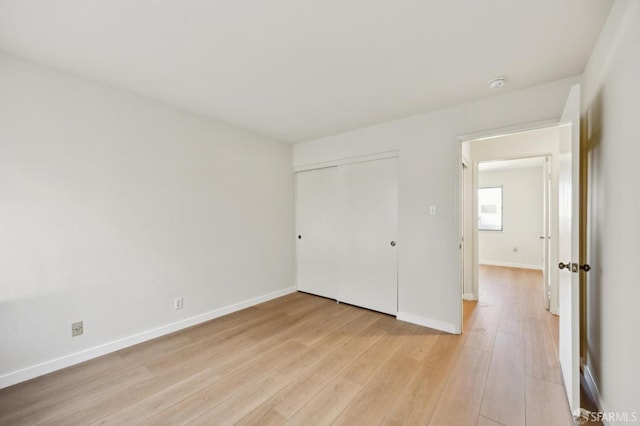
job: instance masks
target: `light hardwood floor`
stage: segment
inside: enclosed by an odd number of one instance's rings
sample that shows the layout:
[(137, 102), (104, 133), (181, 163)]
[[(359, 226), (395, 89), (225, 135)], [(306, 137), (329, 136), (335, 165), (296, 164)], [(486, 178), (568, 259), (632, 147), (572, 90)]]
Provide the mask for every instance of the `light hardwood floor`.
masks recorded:
[(399, 321), (392, 317), (302, 293), (292, 294), (195, 327), (5, 389), (0, 390), (0, 425), (171, 424), (215, 425), (219, 424), (306, 425), (312, 424), (367, 425), (573, 425), (565, 397), (557, 356), (557, 319), (543, 309), (540, 272), (496, 267), (481, 267), (481, 301), (465, 303), (464, 333), (459, 337)]

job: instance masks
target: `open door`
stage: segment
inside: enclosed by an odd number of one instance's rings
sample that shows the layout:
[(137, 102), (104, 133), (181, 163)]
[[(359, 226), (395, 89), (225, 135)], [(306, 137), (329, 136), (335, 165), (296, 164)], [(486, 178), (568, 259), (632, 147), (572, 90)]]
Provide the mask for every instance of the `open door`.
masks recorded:
[(559, 356), (564, 382), (571, 411), (573, 412), (580, 407), (580, 277), (591, 268), (580, 263), (584, 258), (581, 252), (581, 228), (580, 199), (581, 193), (580, 168), (581, 162), (580, 139), (580, 87), (577, 85), (572, 87), (562, 116), (560, 130), (559, 214), (559, 269)]

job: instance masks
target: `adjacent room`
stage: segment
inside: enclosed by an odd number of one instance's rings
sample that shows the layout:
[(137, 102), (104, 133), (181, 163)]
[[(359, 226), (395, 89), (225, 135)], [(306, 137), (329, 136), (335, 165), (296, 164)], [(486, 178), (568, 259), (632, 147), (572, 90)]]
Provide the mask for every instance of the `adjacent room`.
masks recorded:
[(640, 254), (640, 168), (635, 166), (640, 105), (640, 5), (635, 0), (417, 1), (150, 1), (0, 0), (0, 425), (256, 424), (517, 425), (620, 424), (640, 421), (638, 313), (633, 304), (640, 296), (633, 265)]

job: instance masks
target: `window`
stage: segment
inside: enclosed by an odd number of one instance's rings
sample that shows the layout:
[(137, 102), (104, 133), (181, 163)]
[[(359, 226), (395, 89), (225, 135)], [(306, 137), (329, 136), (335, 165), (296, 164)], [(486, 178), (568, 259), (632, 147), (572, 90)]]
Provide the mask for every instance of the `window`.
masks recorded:
[(503, 231), (502, 218), (502, 210), (503, 188), (501, 187), (493, 187), (479, 188), (478, 193), (478, 206), (479, 210), (478, 215), (478, 229), (486, 231)]

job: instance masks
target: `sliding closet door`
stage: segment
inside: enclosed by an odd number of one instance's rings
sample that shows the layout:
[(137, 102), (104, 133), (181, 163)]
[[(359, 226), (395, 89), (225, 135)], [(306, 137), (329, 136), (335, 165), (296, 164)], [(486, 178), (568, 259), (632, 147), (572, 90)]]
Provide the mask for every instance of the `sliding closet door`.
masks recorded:
[(339, 228), (340, 234), (338, 238), (339, 251), (337, 276), (338, 300), (393, 315), (397, 313), (397, 158), (392, 158), (351, 164), (338, 167), (339, 209)]
[(337, 234), (336, 223), (336, 189), (337, 167), (332, 167), (301, 172), (297, 173), (297, 277), (298, 290), (335, 299), (337, 298), (336, 275), (336, 238)]

